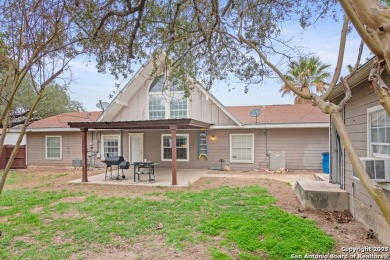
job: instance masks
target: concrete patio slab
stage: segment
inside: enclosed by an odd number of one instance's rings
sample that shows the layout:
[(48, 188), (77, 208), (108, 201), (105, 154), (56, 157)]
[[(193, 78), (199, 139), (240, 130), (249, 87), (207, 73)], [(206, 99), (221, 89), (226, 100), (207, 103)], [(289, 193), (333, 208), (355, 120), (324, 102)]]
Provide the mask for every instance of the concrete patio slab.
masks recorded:
[[(122, 172), (120, 169), (120, 175), (118, 180), (115, 179), (117, 176), (118, 171), (115, 169), (113, 169), (112, 175), (114, 179), (110, 179), (110, 173), (108, 173), (108, 177), (105, 181), (105, 168), (103, 172), (92, 176), (88, 176), (88, 180), (87, 184), (117, 185), (133, 185), (138, 186), (142, 185), (149, 186), (172, 186), (172, 173), (170, 168), (156, 168), (155, 181), (151, 182), (148, 181), (149, 176), (146, 174), (140, 174), (140, 181), (134, 182), (134, 172), (132, 167), (128, 170), (124, 170), (123, 172), (126, 178), (122, 180)], [(208, 170), (196, 169), (177, 169), (177, 185), (174, 185), (179, 187), (184, 186), (188, 186), (196, 181), (200, 178), (204, 176), (208, 176)], [(76, 179), (78, 180), (70, 181), (70, 183), (81, 183), (81, 179)]]
[[(224, 178), (258, 179), (270, 179), (291, 183), (293, 189), (295, 184), (299, 180), (315, 180), (314, 174), (303, 173), (285, 174), (272, 174), (268, 173), (248, 174), (237, 172), (216, 172), (203, 169), (178, 169), (177, 174), (178, 187), (188, 186), (200, 179), (201, 177)], [(147, 186), (172, 186), (172, 176), (170, 168), (156, 168), (156, 181), (149, 183), (147, 174), (140, 176), (141, 180), (140, 182), (134, 182), (133, 168), (124, 171), (125, 179), (121, 179), (122, 171), (120, 171), (119, 180), (109, 178), (105, 181), (105, 169), (99, 169), (98, 173), (88, 177), (88, 182), (85, 184), (115, 185)], [(70, 183), (82, 183), (80, 178), (76, 180), (70, 181)], [(116, 169), (113, 169), (113, 177), (116, 178), (118, 173)]]
[(249, 174), (245, 174), (217, 173), (213, 174), (212, 172), (206, 176), (209, 177), (214, 177), (235, 178), (240, 178), (251, 179), (255, 178), (268, 179), (280, 181), (285, 182), (291, 183), (293, 188), (294, 186), (298, 180), (315, 180), (315, 178), (314, 174), (303, 173), (303, 174), (299, 173), (287, 174), (277, 174), (269, 173)]

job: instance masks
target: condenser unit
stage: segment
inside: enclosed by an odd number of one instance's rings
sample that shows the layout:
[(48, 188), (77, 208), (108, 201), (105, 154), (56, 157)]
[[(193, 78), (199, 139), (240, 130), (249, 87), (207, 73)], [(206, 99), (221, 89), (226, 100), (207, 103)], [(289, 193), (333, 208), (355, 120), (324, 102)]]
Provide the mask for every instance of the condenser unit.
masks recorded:
[(269, 154), (270, 164), (270, 170), (278, 170), (282, 168), (286, 168), (285, 165), (285, 151), (271, 151), (267, 154)]
[[(361, 157), (360, 159), (370, 178), (375, 181), (378, 182), (389, 182), (390, 180), (390, 160), (388, 159), (379, 158), (371, 157)], [(352, 167), (353, 177), (357, 177), (356, 173), (355, 172)]]

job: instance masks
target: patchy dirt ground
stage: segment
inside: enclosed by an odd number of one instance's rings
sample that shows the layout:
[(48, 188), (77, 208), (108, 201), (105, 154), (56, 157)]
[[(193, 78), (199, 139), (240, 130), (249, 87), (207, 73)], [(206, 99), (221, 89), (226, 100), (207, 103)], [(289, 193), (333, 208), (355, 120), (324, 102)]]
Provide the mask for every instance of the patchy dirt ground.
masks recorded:
[[(26, 170), (18, 170), (15, 176), (16, 180), (6, 185), (5, 189), (31, 189), (45, 191), (60, 191), (65, 190), (73, 192), (82, 192), (87, 194), (94, 194), (101, 197), (123, 196), (130, 197), (137, 197), (150, 192), (160, 192), (168, 190), (186, 190), (199, 191), (224, 186), (238, 186), (259, 185), (267, 188), (270, 193), (278, 199), (277, 205), (281, 208), (290, 213), (301, 217), (315, 220), (323, 231), (332, 236), (337, 241), (336, 249), (339, 254), (343, 254), (341, 247), (377, 247), (384, 245), (374, 238), (366, 238), (369, 231), (367, 227), (353, 219), (347, 223), (339, 223), (333, 214), (315, 211), (302, 210), (293, 190), (291, 184), (267, 178), (259, 178), (259, 176), (267, 173), (253, 172), (232, 172), (232, 175), (243, 174), (247, 177), (252, 176), (254, 178), (214, 177), (205, 177), (201, 178), (189, 187), (182, 187), (166, 188), (146, 186), (118, 186), (106, 185), (72, 184), (67, 182), (71, 180), (79, 179), (82, 171), (71, 168), (45, 167), (31, 167)], [(205, 255), (208, 245), (198, 245), (181, 252), (165, 245), (165, 239), (162, 237), (156, 237), (152, 239), (147, 238), (136, 241), (128, 241), (125, 243), (118, 242), (118, 246), (111, 248), (103, 248), (102, 252), (84, 251), (83, 257), (89, 259), (105, 259), (109, 256), (112, 259), (169, 259), (173, 258), (184, 259), (208, 259)], [(295, 171), (288, 174), (312, 174), (309, 172), (305, 172)], [(94, 170), (89, 172), (90, 176), (98, 173), (98, 171)]]

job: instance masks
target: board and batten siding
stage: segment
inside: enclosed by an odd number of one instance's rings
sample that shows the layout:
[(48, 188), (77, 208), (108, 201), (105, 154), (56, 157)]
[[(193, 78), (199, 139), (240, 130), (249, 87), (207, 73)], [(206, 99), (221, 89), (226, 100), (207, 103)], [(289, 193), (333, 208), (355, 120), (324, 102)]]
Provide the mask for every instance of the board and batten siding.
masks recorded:
[(211, 99), (207, 97), (205, 93), (196, 88), (195, 90), (191, 92), (191, 95), (189, 99), (189, 109), (190, 113), (189, 116), (190, 118), (220, 126), (227, 125), (236, 125), (236, 123), (232, 121), (230, 117), (227, 116), (225, 112), (220, 109)]
[[(188, 99), (188, 118), (189, 118), (217, 125), (236, 125), (217, 105), (207, 98), (205, 94), (196, 87), (191, 93)], [(148, 90), (152, 80), (146, 80), (137, 92), (127, 101), (126, 106), (123, 106), (121, 110), (115, 115), (112, 121), (125, 121), (148, 120)]]
[[(379, 105), (378, 98), (372, 89), (368, 87), (368, 83), (366, 81), (352, 89), (352, 97), (345, 107), (345, 123), (353, 144), (357, 152), (359, 157), (368, 157), (367, 144), (367, 109)], [(360, 201), (376, 211), (380, 212), (377, 205), (368, 194), (363, 187), (358, 179), (353, 177), (352, 172), (352, 166), (347, 155), (345, 161), (345, 189), (356, 199)], [(390, 192), (385, 191), (385, 192), (390, 199)], [(355, 188), (352, 187), (352, 183), (354, 183)]]
[(123, 106), (122, 108), (112, 120), (113, 121), (131, 121), (144, 120), (148, 120), (148, 86), (153, 82), (149, 79), (144, 82), (142, 86), (127, 102), (127, 106)]
[[(72, 166), (72, 159), (81, 159), (82, 157), (81, 148), (82, 150), (81, 143), (82, 139), (80, 130), (75, 132), (31, 132), (27, 133), (27, 165), (55, 166)], [(45, 137), (48, 136), (62, 136), (62, 159), (46, 159), (45, 152), (46, 152), (45, 145), (46, 142)], [(92, 143), (92, 137), (91, 132), (88, 132), (87, 144)]]

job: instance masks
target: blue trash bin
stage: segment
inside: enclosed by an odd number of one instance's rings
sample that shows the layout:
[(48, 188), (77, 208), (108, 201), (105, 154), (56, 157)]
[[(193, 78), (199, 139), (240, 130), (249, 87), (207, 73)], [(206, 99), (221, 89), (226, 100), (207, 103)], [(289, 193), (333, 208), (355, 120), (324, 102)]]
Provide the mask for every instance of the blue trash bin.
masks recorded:
[(329, 152), (326, 152), (322, 153), (322, 163), (323, 173), (329, 173)]

